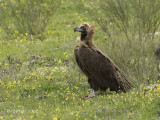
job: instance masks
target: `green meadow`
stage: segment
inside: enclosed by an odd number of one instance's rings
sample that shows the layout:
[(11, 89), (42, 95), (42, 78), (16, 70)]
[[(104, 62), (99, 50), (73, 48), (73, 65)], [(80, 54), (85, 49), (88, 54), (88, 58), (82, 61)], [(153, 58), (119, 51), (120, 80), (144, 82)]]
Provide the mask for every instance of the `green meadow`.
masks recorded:
[[(2, 0), (0, 0), (0, 77), (0, 120), (160, 120), (160, 86), (158, 85), (155, 87), (148, 90), (146, 86), (160, 83), (159, 82), (159, 61), (156, 56), (155, 53), (159, 46), (160, 35), (158, 34), (150, 37), (151, 33), (147, 33), (146, 27), (152, 29), (153, 26), (149, 26), (154, 19), (150, 20), (147, 24), (142, 24), (145, 29), (139, 29), (139, 32), (137, 32), (139, 24), (133, 21), (131, 23), (124, 15), (124, 21), (118, 22), (112, 20), (106, 25), (105, 19), (105, 14), (103, 14), (103, 7), (98, 7), (98, 5), (103, 4), (102, 0), (76, 0), (78, 1), (70, 0), (53, 0), (36, 0), (32, 2), (28, 0), (8, 0), (9, 2)], [(95, 34), (93, 38), (93, 42), (108, 56), (113, 60), (133, 85), (135, 87), (126, 93), (115, 93), (108, 90), (102, 94), (101, 90), (96, 93), (100, 94), (91, 99), (85, 101), (80, 99), (90, 93), (90, 87), (85, 76), (79, 68), (74, 59), (74, 48), (77, 44), (76, 38), (81, 35), (78, 33), (74, 33), (73, 28), (83, 23), (86, 22), (95, 26)], [(123, 23), (127, 19), (130, 26), (126, 27)], [(107, 16), (112, 16), (114, 12), (108, 12)], [(102, 25), (109, 26), (103, 29)], [(159, 27), (153, 32), (158, 32)], [(146, 13), (150, 11), (146, 7)], [(146, 19), (149, 17), (141, 17)], [(130, 12), (133, 13), (134, 9)]]

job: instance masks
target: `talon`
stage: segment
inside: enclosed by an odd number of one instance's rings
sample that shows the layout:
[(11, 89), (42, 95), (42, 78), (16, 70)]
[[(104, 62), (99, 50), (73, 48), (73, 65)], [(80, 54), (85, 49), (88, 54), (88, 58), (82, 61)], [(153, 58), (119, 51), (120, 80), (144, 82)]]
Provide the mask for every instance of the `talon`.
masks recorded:
[(87, 96), (80, 98), (83, 100), (85, 100), (95, 97), (95, 93), (93, 89), (92, 89), (90, 94)]

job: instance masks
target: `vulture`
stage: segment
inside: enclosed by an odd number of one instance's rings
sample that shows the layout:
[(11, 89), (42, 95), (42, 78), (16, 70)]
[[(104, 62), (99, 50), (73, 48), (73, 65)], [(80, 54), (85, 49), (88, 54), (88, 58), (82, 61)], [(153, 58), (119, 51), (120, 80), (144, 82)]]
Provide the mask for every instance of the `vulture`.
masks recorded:
[(87, 96), (84, 98), (90, 98), (95, 96), (95, 92), (99, 90), (106, 91), (108, 88), (110, 91), (114, 91), (118, 92), (120, 91), (125, 92), (132, 88), (132, 86), (131, 84), (122, 73), (120, 70), (110, 58), (106, 55), (98, 48), (96, 47), (92, 41), (92, 38), (94, 34), (94, 27), (87, 23), (82, 24), (82, 25), (75, 28), (74, 27), (74, 32), (80, 32), (81, 34), (78, 40), (78, 46), (75, 47), (74, 52), (75, 59), (78, 65), (82, 71), (87, 77), (88, 78), (88, 82), (90, 85), (91, 89), (91, 93)]

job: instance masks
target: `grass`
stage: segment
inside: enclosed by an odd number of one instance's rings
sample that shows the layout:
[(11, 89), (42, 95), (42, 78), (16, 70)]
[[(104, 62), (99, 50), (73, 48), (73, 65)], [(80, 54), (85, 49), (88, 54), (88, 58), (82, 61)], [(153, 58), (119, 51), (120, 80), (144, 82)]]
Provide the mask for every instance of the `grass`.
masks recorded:
[[(156, 42), (153, 44), (143, 44), (145, 49), (141, 51), (140, 46), (135, 47), (135, 46), (139, 44), (137, 41), (134, 41), (134, 45), (135, 52), (133, 49), (129, 50), (131, 53), (127, 52), (122, 49), (128, 43), (122, 39), (120, 43), (116, 43), (117, 37), (115, 35), (115, 40), (111, 42), (100, 29), (98, 25), (89, 16), (87, 12), (81, 11), (82, 6), (87, 4), (84, 0), (75, 2), (68, 0), (61, 2), (61, 6), (57, 12), (53, 17), (53, 19), (50, 24), (46, 29), (44, 35), (46, 39), (39, 39), (35, 37), (32, 41), (27, 34), (16, 37), (14, 40), (9, 40), (5, 39), (5, 34), (2, 30), (1, 31), (0, 49), (0, 119), (9, 120), (13, 119), (18, 120), (39, 120), (43, 119), (50, 120), (99, 120), (97, 119), (106, 120), (106, 119), (113, 120), (120, 120), (118, 119), (127, 120), (155, 120), (160, 119), (160, 87), (154, 88), (156, 89), (146, 90), (145, 87), (146, 83), (142, 83), (148, 78), (149, 80), (157, 78), (157, 70), (151, 71), (156, 65), (154, 55), (152, 54), (154, 49), (151, 45), (155, 46)], [(110, 56), (128, 75), (135, 87), (135, 88), (127, 93), (122, 93), (118, 94), (110, 92), (109, 91), (86, 101), (81, 100), (81, 97), (86, 96), (89, 92), (89, 86), (86, 78), (79, 69), (75, 62), (73, 54), (74, 47), (78, 44), (75, 41), (78, 33), (74, 34), (72, 29), (84, 21), (95, 25), (96, 31), (97, 31), (94, 37), (94, 42)], [(130, 56), (129, 59), (125, 60), (125, 55)], [(149, 49), (148, 53), (144, 52)], [(142, 74), (138, 74), (139, 70)], [(117, 49), (117, 44), (120, 46)], [(123, 52), (116, 52), (120, 50)], [(145, 53), (143, 56), (142, 53)]]

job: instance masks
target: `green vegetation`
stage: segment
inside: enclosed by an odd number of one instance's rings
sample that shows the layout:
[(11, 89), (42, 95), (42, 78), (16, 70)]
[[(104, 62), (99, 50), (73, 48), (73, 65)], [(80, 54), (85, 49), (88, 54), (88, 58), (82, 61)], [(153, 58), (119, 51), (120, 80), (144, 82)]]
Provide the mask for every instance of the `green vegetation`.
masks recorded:
[(0, 6), (1, 5), (0, 9), (1, 15), (0, 13), (1, 21), (1, 28), (9, 35), (13, 37), (15, 37), (16, 36), (12, 34), (23, 34), (28, 33), (31, 35), (38, 35), (42, 33), (45, 29), (50, 19), (51, 15), (52, 15), (55, 13), (57, 6), (58, 8), (59, 2), (60, 0), (55, 1), (49, 0), (46, 1), (42, 0), (33, 0), (35, 1), (27, 0), (1, 0)]
[[(130, 120), (156, 120), (160, 119), (160, 87), (158, 86), (153, 89), (148, 90), (144, 87), (150, 84), (159, 83), (158, 76), (158, 66), (159, 62), (153, 52), (158, 48), (159, 43), (159, 35), (155, 35), (153, 39), (143, 34), (151, 34), (145, 31), (145, 27), (143, 28), (142, 33), (138, 34), (132, 25), (127, 33), (128, 37), (126, 37), (125, 31), (117, 30), (117, 23), (113, 21), (109, 22), (108, 32), (104, 32), (101, 26), (99, 26), (97, 20), (106, 20), (103, 18), (110, 18), (104, 16), (102, 7), (98, 8), (107, 0), (103, 1), (99, 0), (93, 2), (93, 3), (88, 0), (81, 0), (73, 1), (69, 0), (63, 1), (55, 2), (57, 8), (53, 15), (44, 10), (42, 21), (44, 16), (49, 20), (43, 30), (39, 28), (33, 28), (34, 34), (26, 28), (21, 27), (22, 23), (18, 22), (20, 26), (12, 25), (9, 20), (20, 20), (11, 16), (14, 16), (14, 14), (9, 15), (0, 13), (1, 16), (6, 15), (5, 21), (0, 21), (1, 28), (0, 29), (0, 120), (13, 120), (11, 119), (20, 120), (40, 120), (90, 120)], [(73, 33), (73, 28), (84, 22), (88, 22), (95, 26), (95, 30), (94, 43), (99, 47), (119, 66), (130, 81), (131, 81), (135, 88), (127, 93), (120, 93), (118, 94), (108, 91), (102, 94), (99, 90), (100, 95), (85, 101), (80, 99), (90, 93), (87, 79), (79, 69), (75, 62), (73, 54), (74, 47), (77, 45), (76, 38), (80, 35), (77, 33)], [(20, 0), (19, 4), (15, 5), (21, 5), (21, 1), (25, 7), (32, 5), (28, 0)], [(0, 10), (5, 9), (4, 1), (0, 0)], [(42, 3), (45, 4), (44, 0), (35, 0), (38, 2), (35, 8)], [(14, 28), (8, 30), (4, 25), (10, 25)], [(22, 20), (31, 18), (22, 15)], [(9, 2), (15, 2), (15, 0), (6, 0)], [(47, 0), (48, 1), (47, 5), (53, 1)], [(35, 24), (41, 24), (42, 20)], [(93, 11), (97, 10), (98, 15)], [(44, 6), (46, 11), (48, 7)], [(111, 17), (113, 14), (111, 11), (110, 13)], [(52, 6), (53, 7), (49, 9), (56, 8)], [(21, 14), (15, 14), (19, 16)], [(135, 33), (132, 36), (131, 33)], [(132, 7), (133, 12), (135, 12)], [(37, 34), (36, 32), (40, 30)]]

